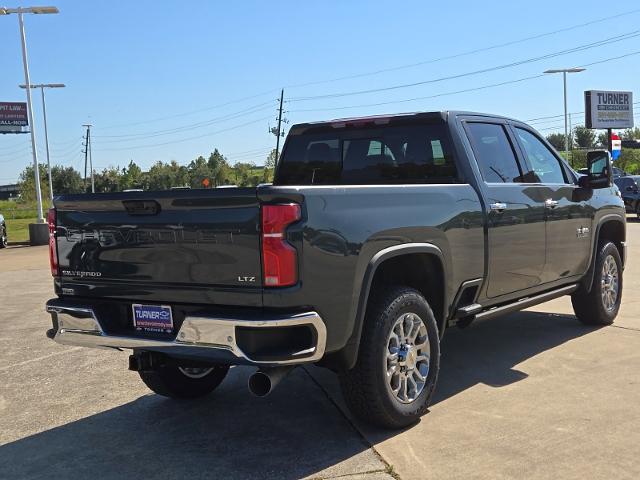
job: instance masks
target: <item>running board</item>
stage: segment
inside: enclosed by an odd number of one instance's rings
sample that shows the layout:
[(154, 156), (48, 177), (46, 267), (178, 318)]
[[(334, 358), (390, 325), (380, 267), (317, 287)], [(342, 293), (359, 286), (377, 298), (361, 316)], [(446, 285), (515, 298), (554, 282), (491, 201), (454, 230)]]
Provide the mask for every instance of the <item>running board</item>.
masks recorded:
[(534, 296), (521, 299), (514, 303), (511, 303), (490, 309), (476, 314), (474, 320), (488, 319), (513, 312), (522, 310), (541, 303), (572, 293), (579, 288), (579, 284), (574, 284), (553, 290)]

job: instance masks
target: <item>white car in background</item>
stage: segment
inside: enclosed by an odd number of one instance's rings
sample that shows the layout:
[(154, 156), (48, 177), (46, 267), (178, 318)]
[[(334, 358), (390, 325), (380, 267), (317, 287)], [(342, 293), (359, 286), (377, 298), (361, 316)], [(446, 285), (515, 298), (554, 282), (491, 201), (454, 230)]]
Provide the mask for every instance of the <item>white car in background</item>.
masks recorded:
[(0, 248), (5, 248), (7, 245), (8, 241), (7, 236), (7, 232), (6, 223), (4, 218), (0, 213)]

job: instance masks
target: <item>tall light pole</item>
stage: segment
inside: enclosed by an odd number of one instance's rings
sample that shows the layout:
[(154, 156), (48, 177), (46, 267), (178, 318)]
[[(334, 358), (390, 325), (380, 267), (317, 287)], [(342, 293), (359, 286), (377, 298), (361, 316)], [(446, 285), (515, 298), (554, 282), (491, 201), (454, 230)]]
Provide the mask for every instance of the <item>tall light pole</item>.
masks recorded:
[[(53, 188), (51, 168), (48, 134), (46, 108), (45, 95), (44, 88), (63, 88), (66, 86), (63, 84), (32, 84), (30, 88), (41, 88), (42, 101), (43, 115), (44, 121), (45, 141), (46, 147), (47, 163), (49, 184), (50, 198), (51, 202), (53, 202)], [(27, 85), (20, 85), (20, 88), (27, 88)]]
[(546, 74), (563, 73), (563, 80), (564, 102), (564, 120), (565, 142), (565, 151), (566, 161), (569, 161), (569, 141), (568, 124), (567, 101), (567, 73), (577, 73), (586, 70), (585, 68), (574, 67), (576, 68), (560, 69), (550, 69), (542, 72)]
[[(31, 14), (54, 14), (58, 13), (58, 8), (51, 6), (41, 6), (43, 7), (13, 8), (0, 7), (0, 15), (18, 14), (19, 28), (21, 40), (23, 63), (25, 79), (25, 84), (30, 86), (26, 40), (23, 15), (26, 13)], [(34, 121), (31, 94), (31, 89), (26, 87), (27, 96), (28, 118), (29, 119), (32, 150), (38, 213), (37, 223), (41, 224), (44, 223), (44, 219), (42, 202), (37, 153)]]

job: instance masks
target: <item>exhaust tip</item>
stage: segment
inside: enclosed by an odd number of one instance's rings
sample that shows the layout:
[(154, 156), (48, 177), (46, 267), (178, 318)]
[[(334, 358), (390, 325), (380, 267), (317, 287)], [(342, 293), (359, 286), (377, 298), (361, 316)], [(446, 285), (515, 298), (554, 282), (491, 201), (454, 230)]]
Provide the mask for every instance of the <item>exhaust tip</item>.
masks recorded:
[(250, 376), (248, 382), (248, 386), (249, 390), (254, 396), (259, 397), (264, 397), (268, 395), (272, 390), (273, 386), (271, 379), (268, 375), (261, 371), (257, 371)]

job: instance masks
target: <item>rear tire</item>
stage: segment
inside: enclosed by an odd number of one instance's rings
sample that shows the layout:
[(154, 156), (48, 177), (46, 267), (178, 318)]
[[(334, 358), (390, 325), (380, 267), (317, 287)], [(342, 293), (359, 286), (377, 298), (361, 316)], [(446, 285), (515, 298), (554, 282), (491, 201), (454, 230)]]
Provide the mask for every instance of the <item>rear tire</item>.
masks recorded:
[(593, 284), (590, 292), (579, 290), (571, 296), (572, 304), (576, 317), (583, 323), (589, 325), (608, 325), (612, 324), (619, 311), (621, 302), (623, 282), (621, 257), (617, 248), (612, 242), (605, 242), (599, 246), (595, 261)]
[(438, 328), (434, 315), (426, 299), (416, 290), (405, 287), (392, 287), (388, 292), (372, 292), (364, 322), (358, 357), (354, 368), (339, 374), (340, 386), (347, 405), (355, 416), (366, 422), (386, 428), (401, 428), (416, 422), (427, 410), (436, 385), (440, 357)]
[(2, 224), (1, 226), (0, 224), (0, 248), (6, 248), (8, 243), (7, 231), (6, 224)]
[(191, 399), (201, 397), (209, 394), (221, 384), (228, 372), (230, 366), (215, 366), (208, 368), (184, 368), (174, 364), (160, 366), (153, 370), (138, 372), (144, 383), (155, 393), (167, 397), (179, 399)]

